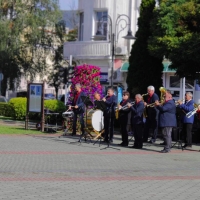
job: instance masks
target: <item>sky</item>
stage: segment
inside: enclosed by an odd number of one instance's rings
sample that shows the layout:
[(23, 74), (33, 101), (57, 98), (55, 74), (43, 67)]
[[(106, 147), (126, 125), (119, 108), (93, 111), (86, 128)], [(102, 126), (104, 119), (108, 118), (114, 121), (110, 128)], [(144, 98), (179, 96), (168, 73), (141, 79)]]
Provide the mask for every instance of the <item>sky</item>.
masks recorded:
[(72, 10), (77, 9), (78, 1), (79, 0), (59, 0), (60, 8), (62, 10)]

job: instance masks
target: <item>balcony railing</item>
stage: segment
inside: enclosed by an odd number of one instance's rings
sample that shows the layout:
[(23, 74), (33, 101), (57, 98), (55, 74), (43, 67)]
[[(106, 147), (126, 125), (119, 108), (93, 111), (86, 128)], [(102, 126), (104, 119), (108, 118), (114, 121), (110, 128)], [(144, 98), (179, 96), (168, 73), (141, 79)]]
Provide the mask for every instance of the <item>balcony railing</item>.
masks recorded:
[(109, 42), (101, 41), (88, 41), (86, 42), (79, 41), (75, 42), (66, 42), (64, 45), (64, 57), (65, 59), (69, 59), (70, 54), (71, 55), (75, 58), (82, 58), (101, 57), (109, 57), (111, 54), (110, 44)]

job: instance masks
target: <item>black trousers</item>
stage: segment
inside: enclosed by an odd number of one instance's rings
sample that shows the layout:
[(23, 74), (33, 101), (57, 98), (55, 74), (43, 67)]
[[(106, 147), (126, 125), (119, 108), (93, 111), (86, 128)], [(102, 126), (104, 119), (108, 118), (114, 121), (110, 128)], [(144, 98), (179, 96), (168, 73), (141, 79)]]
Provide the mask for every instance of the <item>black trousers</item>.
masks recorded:
[(73, 120), (73, 133), (71, 134), (75, 135), (76, 133), (76, 129), (77, 119), (79, 115), (79, 118), (81, 126), (81, 131), (83, 135), (85, 131), (84, 130), (85, 126), (84, 119), (84, 113), (79, 113), (81, 114), (74, 113)]
[(152, 140), (153, 140), (155, 141), (157, 137), (158, 129), (158, 120), (154, 118), (155, 119), (152, 119), (148, 117), (146, 119), (143, 135), (143, 140), (145, 143), (148, 139), (149, 135), (149, 131), (152, 127), (153, 133)]
[(114, 125), (114, 117), (109, 118), (111, 117), (109, 116), (104, 116), (104, 126), (105, 134), (104, 139), (106, 140), (110, 139), (108, 140), (112, 140), (113, 139)]
[(191, 146), (192, 144), (192, 130), (193, 124), (189, 123), (184, 123), (183, 126), (182, 132), (184, 137), (184, 141), (186, 145)]
[(120, 130), (122, 138), (122, 142), (125, 144), (128, 144), (128, 136), (127, 129), (128, 117), (124, 116), (123, 116), (119, 118), (120, 126)]
[(142, 124), (134, 124), (133, 127), (135, 141), (134, 142), (134, 146), (140, 148), (144, 147), (143, 146), (143, 129), (144, 125)]

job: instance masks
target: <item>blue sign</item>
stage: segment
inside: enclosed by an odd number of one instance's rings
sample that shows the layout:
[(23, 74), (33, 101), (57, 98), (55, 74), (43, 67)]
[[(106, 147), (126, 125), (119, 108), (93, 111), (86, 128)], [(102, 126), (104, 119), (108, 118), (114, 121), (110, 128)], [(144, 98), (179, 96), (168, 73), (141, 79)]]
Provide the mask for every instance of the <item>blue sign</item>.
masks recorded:
[(106, 72), (101, 72), (100, 75), (100, 82), (103, 83), (107, 83), (108, 81), (108, 73)]

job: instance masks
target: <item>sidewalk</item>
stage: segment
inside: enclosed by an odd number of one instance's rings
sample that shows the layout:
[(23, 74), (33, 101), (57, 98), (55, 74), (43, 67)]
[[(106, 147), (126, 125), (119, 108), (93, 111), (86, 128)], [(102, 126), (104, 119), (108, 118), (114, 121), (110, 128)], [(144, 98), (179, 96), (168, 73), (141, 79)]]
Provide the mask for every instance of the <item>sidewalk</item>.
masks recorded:
[(121, 140), (119, 135), (115, 135), (114, 142), (109, 148), (105, 149), (108, 145), (102, 144), (99, 148), (99, 142), (94, 145), (90, 141), (78, 143), (78, 137), (66, 136), (61, 136), (62, 134), (50, 134), (35, 136), (30, 135), (22, 136), (14, 136), (10, 137), (5, 135), (0, 136), (0, 200), (17, 200), (41, 200), (39, 199), (50, 200), (78, 199), (91, 200), (110, 199), (114, 200), (129, 199), (134, 200), (139, 199), (170, 200), (175, 199), (179, 200), (188, 199), (192, 200), (199, 199), (200, 195), (200, 159), (199, 144), (193, 146), (193, 150), (184, 150), (173, 148), (170, 154), (163, 154), (158, 152), (163, 148), (158, 144), (162, 141), (158, 141), (156, 145), (146, 144), (142, 150), (137, 150), (129, 148), (122, 148), (117, 145)]

